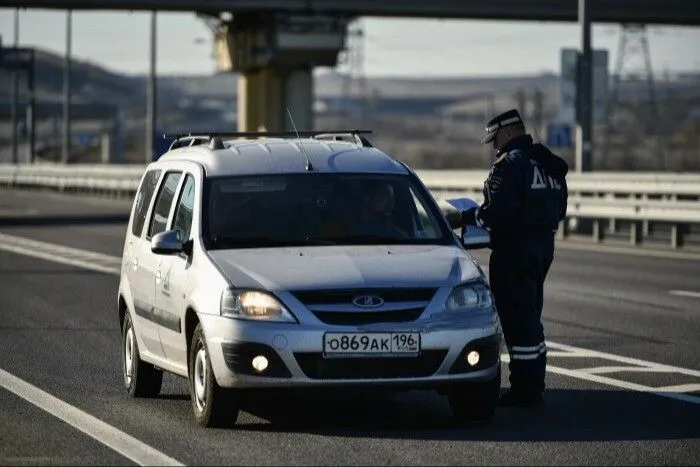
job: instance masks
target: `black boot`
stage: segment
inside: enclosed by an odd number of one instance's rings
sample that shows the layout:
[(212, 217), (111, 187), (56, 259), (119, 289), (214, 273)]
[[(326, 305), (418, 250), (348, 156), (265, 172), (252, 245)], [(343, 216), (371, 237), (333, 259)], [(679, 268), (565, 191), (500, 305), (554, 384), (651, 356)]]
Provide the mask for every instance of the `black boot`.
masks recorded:
[(535, 392), (509, 389), (504, 393), (503, 393), (499, 399), (498, 405), (504, 407), (540, 407), (544, 405), (544, 394), (541, 392)]

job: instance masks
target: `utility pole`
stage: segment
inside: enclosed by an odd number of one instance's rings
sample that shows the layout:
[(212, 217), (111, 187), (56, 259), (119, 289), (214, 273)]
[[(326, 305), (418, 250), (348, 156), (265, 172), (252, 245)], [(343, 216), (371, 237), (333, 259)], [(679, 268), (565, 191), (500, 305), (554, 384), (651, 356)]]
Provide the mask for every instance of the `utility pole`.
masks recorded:
[[(495, 117), (495, 101), (493, 93), (487, 93), (485, 96), (485, 106), (484, 110), (485, 112), (483, 120), (484, 125), (491, 119)], [(482, 161), (485, 168), (490, 166), (493, 153), (493, 149), (490, 144), (482, 145)]]
[(157, 85), (156, 78), (157, 20), (157, 14), (155, 10), (151, 12), (150, 33), (150, 66), (147, 91), (148, 95), (147, 100), (146, 135), (145, 154), (145, 162), (148, 163), (152, 162), (154, 157), (154, 138), (156, 129), (157, 115)]
[(69, 163), (71, 147), (71, 57), (72, 35), (72, 10), (68, 10), (66, 18), (66, 48), (64, 64), (63, 93), (63, 124), (62, 155), (61, 160), (63, 164)]
[(581, 29), (581, 50), (578, 61), (576, 115), (576, 153), (575, 164), (576, 172), (590, 172), (592, 167), (592, 100), (592, 89), (593, 75), (591, 41), (591, 27), (590, 4), (587, 0), (579, 0), (578, 7), (579, 22)]
[[(664, 128), (660, 118), (650, 54), (646, 26), (638, 24), (623, 24), (618, 45), (617, 59), (614, 72), (611, 92), (611, 96), (608, 102), (606, 116), (607, 121), (604, 144), (604, 157), (608, 159), (611, 144), (610, 140), (615, 126), (615, 112), (620, 104), (619, 92), (622, 81), (631, 82), (641, 79), (645, 80), (648, 93), (648, 113), (643, 113), (638, 117), (644, 132), (650, 135), (658, 131), (659, 127)], [(665, 152), (662, 148), (663, 142), (657, 133), (657, 137), (655, 142), (654, 151), (662, 170), (666, 168)]]
[(34, 163), (36, 144), (36, 87), (36, 55), (35, 50), (32, 50), (27, 75), (29, 98), (29, 102), (27, 108), (26, 122), (28, 131), (28, 137), (29, 141), (27, 163)]
[(524, 120), (527, 118), (527, 111), (526, 106), (527, 104), (526, 100), (525, 91), (521, 88), (515, 92), (514, 96), (516, 103), (516, 107)]
[(543, 120), (543, 94), (541, 90), (537, 88), (534, 93), (533, 111), (534, 133), (537, 140), (541, 139), (542, 128)]
[[(17, 110), (19, 95), (19, 78), (17, 70), (12, 71), (12, 91), (11, 114), (11, 141), (12, 161), (13, 165), (18, 163), (18, 149), (17, 126)], [(19, 48), (19, 8), (16, 7), (14, 17), (14, 47)]]
[[(345, 126), (353, 126), (352, 121), (364, 121), (365, 108), (367, 104), (366, 87), (366, 80), (364, 74), (364, 34), (362, 26), (359, 22), (348, 24), (346, 55), (347, 71), (343, 84), (343, 95), (345, 102)], [(357, 118), (351, 118), (353, 108), (358, 110)], [(353, 104), (358, 105), (355, 108)]]

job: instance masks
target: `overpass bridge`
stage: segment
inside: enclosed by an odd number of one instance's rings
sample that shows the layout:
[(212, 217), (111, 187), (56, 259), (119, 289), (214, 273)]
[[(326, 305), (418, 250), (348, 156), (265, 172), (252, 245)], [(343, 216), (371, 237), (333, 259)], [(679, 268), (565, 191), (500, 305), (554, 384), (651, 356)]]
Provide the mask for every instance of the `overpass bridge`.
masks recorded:
[[(590, 170), (592, 131), (592, 75), (591, 22), (658, 24), (700, 26), (700, 4), (684, 0), (508, 0), (292, 0), (100, 0), (15, 0), (9, 6), (74, 10), (109, 10), (154, 11), (191, 11), (211, 19), (216, 26), (215, 39), (219, 71), (239, 71), (238, 94), (238, 131), (289, 131), (293, 129), (287, 109), (293, 114), (296, 126), (301, 129), (313, 129), (313, 68), (317, 66), (336, 66), (338, 53), (345, 47), (348, 22), (357, 16), (413, 17), (580, 22), (582, 28), (578, 99), (579, 103), (576, 169), (583, 171)], [(155, 15), (152, 21), (151, 48), (155, 49)], [(151, 50), (151, 81), (155, 72), (155, 53)], [(150, 115), (150, 128), (155, 128), (154, 116)]]
[[(91, 0), (21, 0), (8, 3), (25, 8), (150, 11), (154, 10), (171, 11), (193, 11), (207, 13), (229, 12), (233, 14), (286, 12), (290, 14), (318, 14), (348, 16), (434, 17), (441, 18), (553, 21), (578, 21), (578, 0), (433, 0), (429, 2), (422, 0), (204, 0), (102, 0), (98, 2)], [(657, 24), (700, 26), (700, 7), (697, 3), (684, 0), (637, 0), (633, 2), (626, 0), (590, 0), (591, 20), (597, 22)]]

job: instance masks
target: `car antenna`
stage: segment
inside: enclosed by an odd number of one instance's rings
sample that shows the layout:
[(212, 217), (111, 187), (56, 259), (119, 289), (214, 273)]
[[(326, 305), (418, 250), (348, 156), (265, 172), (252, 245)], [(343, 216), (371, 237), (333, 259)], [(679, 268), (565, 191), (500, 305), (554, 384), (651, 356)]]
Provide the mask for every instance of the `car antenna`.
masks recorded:
[[(299, 143), (303, 153), (306, 160), (306, 164), (305, 169), (308, 171), (313, 171), (313, 167), (303, 146), (303, 143), (300, 141)], [(299, 134), (298, 132), (290, 111), (288, 107), (286, 109), (293, 127), (298, 139), (301, 139), (299, 138)]]

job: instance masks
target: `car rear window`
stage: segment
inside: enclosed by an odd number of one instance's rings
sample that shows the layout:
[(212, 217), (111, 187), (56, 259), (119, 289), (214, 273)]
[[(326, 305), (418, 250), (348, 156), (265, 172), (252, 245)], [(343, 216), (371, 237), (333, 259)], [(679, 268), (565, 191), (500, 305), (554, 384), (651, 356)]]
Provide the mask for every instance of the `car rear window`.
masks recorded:
[(151, 223), (148, 235), (149, 238), (165, 230), (171, 206), (175, 197), (175, 193), (182, 175), (180, 172), (171, 172), (166, 174), (166, 178), (161, 187), (156, 201), (151, 219)]
[(140, 236), (144, 225), (147, 212), (161, 173), (161, 170), (150, 170), (145, 175), (134, 201), (135, 206), (134, 210), (131, 234), (136, 236)]

